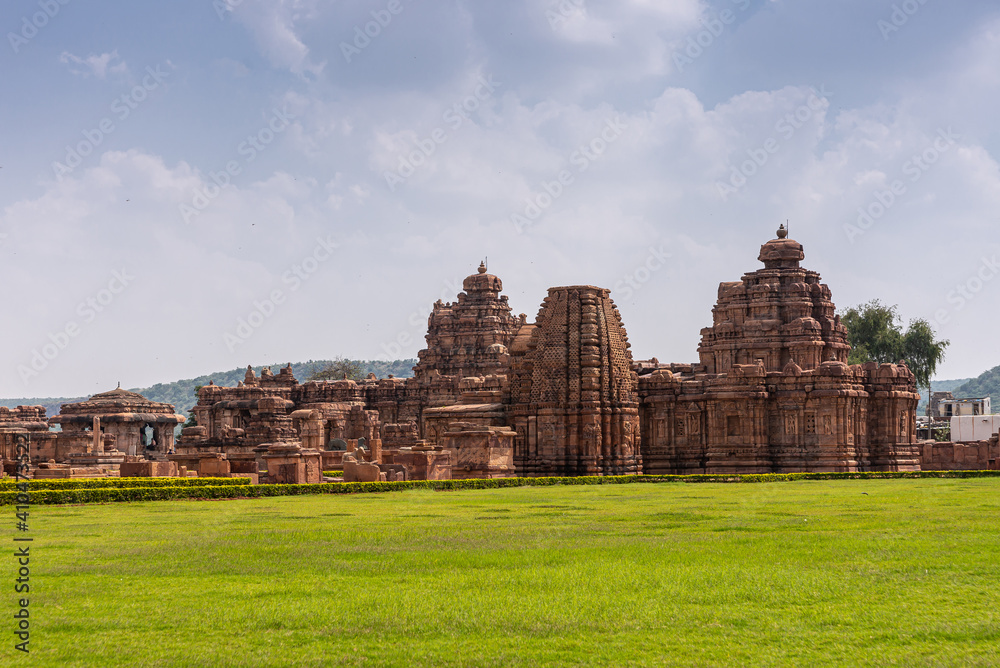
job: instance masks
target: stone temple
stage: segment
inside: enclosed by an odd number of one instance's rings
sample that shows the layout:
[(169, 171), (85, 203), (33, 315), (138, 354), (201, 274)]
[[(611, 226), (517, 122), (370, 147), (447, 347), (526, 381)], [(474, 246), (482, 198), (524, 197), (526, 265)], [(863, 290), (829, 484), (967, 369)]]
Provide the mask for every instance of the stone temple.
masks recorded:
[(765, 268), (745, 274), (740, 281), (721, 283), (712, 326), (702, 330), (698, 365), (640, 363), (639, 394), (641, 398), (644, 470), (648, 473), (748, 473), (822, 471), (919, 470), (919, 449), (915, 433), (915, 413), (918, 400), (914, 376), (905, 365), (848, 365), (847, 331), (837, 318), (829, 289), (815, 272), (799, 267), (804, 255), (801, 244), (787, 238), (782, 225), (777, 238), (762, 245), (759, 258)]
[(181, 457), (222, 452), (232, 459), (260, 458), (275, 447), (300, 447), (304, 457), (321, 456), (324, 468), (336, 466), (361, 445), (360, 458), (350, 455), (351, 466), (375, 461), (391, 475), (411, 478), (680, 473), (743, 473), (821, 471), (916, 470), (921, 462), (915, 436), (916, 391), (913, 374), (902, 364), (847, 365), (850, 346), (827, 287), (816, 273), (800, 266), (804, 249), (782, 229), (759, 250), (762, 268), (720, 285), (712, 325), (702, 331), (698, 363), (674, 364), (633, 360), (624, 323), (607, 289), (585, 285), (550, 288), (533, 323), (512, 313), (500, 279), (482, 267), (465, 281), (455, 303), (436, 302), (428, 319), (427, 348), (420, 352), (413, 378), (299, 383), (288, 369), (256, 379), (250, 370), (239, 388), (203, 387), (195, 411), (199, 427), (185, 429), (177, 447)]
[[(549, 288), (533, 323), (511, 311), (501, 280), (481, 264), (453, 303), (436, 302), (429, 317), (426, 345), (410, 378), (298, 382), (289, 366), (275, 374), (267, 367), (258, 378), (250, 367), (238, 387), (202, 386), (194, 412), (198, 426), (186, 428), (172, 448), (173, 409), (115, 391), (76, 406), (64, 406), (64, 414), (52, 419), (71, 431), (65, 438), (79, 442), (76, 457), (93, 458), (108, 455), (98, 440), (84, 449), (87, 425), (117, 442), (117, 452), (143, 452), (150, 459), (171, 459), (178, 468), (223, 475), (268, 473), (271, 482), (320, 482), (322, 470), (343, 469), (348, 480), (386, 480), (489, 477), (828, 471), (919, 470), (922, 457), (915, 433), (916, 390), (914, 376), (904, 364), (848, 365), (848, 334), (836, 315), (830, 291), (817, 273), (802, 267), (803, 249), (781, 226), (776, 238), (762, 245), (758, 259), (764, 266), (720, 287), (710, 326), (702, 330), (697, 363), (661, 363), (656, 359), (634, 361), (623, 320), (607, 289), (586, 285)], [(44, 413), (30, 407), (0, 413), (0, 447), (15, 433), (45, 429)], [(154, 436), (135, 436), (147, 426)]]

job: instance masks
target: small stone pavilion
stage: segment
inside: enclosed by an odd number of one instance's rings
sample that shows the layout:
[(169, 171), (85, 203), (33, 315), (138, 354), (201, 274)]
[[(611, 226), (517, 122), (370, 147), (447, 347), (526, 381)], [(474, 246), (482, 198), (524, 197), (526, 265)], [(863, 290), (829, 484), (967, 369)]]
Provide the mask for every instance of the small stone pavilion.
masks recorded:
[(184, 416), (177, 414), (171, 404), (150, 401), (141, 395), (119, 388), (98, 394), (83, 402), (63, 404), (59, 415), (50, 419), (48, 423), (61, 425), (62, 430), (57, 440), (63, 442), (59, 454), (61, 460), (72, 454), (100, 457), (114, 451), (126, 456), (139, 457), (158, 454), (164, 455), (174, 450), (174, 428), (185, 421)]
[[(175, 428), (186, 420), (169, 404), (150, 401), (141, 395), (120, 388), (98, 394), (82, 402), (63, 404), (59, 415), (46, 420), (45, 408), (41, 406), (20, 406), (15, 409), (0, 407), (0, 455), (7, 473), (13, 473), (14, 445), (17, 435), (26, 435), (30, 440), (31, 462), (39, 466), (35, 477), (83, 477), (115, 475), (124, 463), (142, 460), (164, 460), (167, 453), (173, 451)], [(50, 428), (57, 425), (61, 428), (57, 431)]]

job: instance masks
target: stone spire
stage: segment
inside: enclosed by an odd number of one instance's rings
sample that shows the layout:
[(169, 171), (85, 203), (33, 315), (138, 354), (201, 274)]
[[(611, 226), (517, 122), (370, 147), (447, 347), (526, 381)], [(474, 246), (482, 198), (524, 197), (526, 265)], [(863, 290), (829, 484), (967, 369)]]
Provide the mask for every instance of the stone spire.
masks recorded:
[(511, 413), (518, 433), (514, 463), (523, 475), (582, 475), (634, 473), (640, 470), (637, 382), (626, 333), (619, 314), (606, 289), (590, 286), (569, 286), (549, 289), (524, 350), (513, 359), (510, 393)]
[(801, 244), (787, 237), (787, 231), (783, 225), (778, 229), (776, 238), (762, 245), (758, 259), (764, 264), (764, 268), (744, 275), (740, 282), (725, 282), (720, 284), (717, 303), (713, 310), (713, 326), (703, 330), (699, 353), (701, 361), (709, 373), (726, 373), (735, 364), (755, 364), (759, 358), (769, 372), (780, 371), (792, 361), (805, 370), (814, 368), (831, 359), (846, 363), (850, 348), (845, 327), (838, 320), (829, 287), (821, 283), (819, 274), (800, 267), (804, 252)]
[(500, 278), (487, 272), (485, 263), (481, 263), (476, 273), (463, 280), (463, 291), (454, 303), (436, 302), (429, 317), (425, 348), (418, 353), (419, 361), (414, 368), (414, 375), (419, 383), (440, 376), (453, 376), (456, 383), (465, 377), (506, 374), (508, 364), (508, 347), (519, 326), (518, 320), (513, 315), (506, 295), (500, 295), (502, 284)]

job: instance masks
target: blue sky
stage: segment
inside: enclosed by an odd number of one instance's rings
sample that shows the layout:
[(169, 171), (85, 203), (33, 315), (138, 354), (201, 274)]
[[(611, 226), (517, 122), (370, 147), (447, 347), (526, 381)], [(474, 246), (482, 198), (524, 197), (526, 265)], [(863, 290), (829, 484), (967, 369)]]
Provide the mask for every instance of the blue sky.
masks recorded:
[(994, 2), (591, 0), (440, 1), (198, 0), (151, 3), (16, 0), (0, 8), (2, 93), (0, 99), (0, 250), (8, 319), (2, 335), (2, 396), (81, 395), (124, 385), (131, 388), (243, 365), (316, 359), (414, 356), (422, 346), (428, 312), (436, 299), (453, 300), (464, 277), (487, 255), (515, 310), (534, 316), (550, 285), (591, 284), (612, 288), (637, 358), (694, 362), (700, 329), (710, 324), (718, 284), (759, 268), (757, 252), (786, 218), (806, 252), (805, 266), (821, 273), (840, 308), (875, 299), (898, 305), (903, 319), (926, 318), (952, 343), (939, 378), (971, 376), (1000, 363), (995, 337), (1000, 290), (1000, 120), (1000, 10)]

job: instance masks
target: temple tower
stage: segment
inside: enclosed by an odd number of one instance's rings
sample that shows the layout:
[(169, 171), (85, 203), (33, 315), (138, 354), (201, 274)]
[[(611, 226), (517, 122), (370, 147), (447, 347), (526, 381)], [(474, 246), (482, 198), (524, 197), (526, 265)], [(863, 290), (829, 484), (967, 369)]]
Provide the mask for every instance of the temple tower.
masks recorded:
[(725, 373), (735, 364), (754, 364), (761, 359), (767, 372), (781, 371), (792, 361), (803, 370), (816, 369), (825, 361), (847, 362), (850, 348), (846, 329), (836, 314), (829, 287), (821, 283), (819, 273), (798, 266), (804, 255), (802, 245), (787, 237), (787, 232), (782, 224), (776, 238), (762, 245), (758, 259), (764, 263), (764, 268), (744, 275), (741, 281), (720, 283), (717, 303), (713, 310), (713, 326), (703, 329), (699, 353), (701, 363), (711, 375)]
[(821, 282), (818, 274), (798, 266), (804, 255), (801, 244), (788, 238), (783, 225), (774, 239), (762, 245), (759, 257), (765, 268), (744, 275), (741, 281), (720, 284), (719, 299), (713, 310), (713, 326), (702, 330), (699, 365), (645, 365), (650, 372), (640, 378), (643, 431), (643, 461), (646, 473), (747, 473), (821, 471), (918, 470), (919, 460), (914, 428), (917, 399), (913, 375), (904, 364), (847, 365), (850, 349), (846, 331), (835, 312), (829, 288)]
[(429, 397), (431, 405), (451, 401), (459, 397), (459, 384), (462, 378), (507, 374), (509, 360), (508, 347), (519, 325), (510, 308), (506, 295), (500, 295), (502, 284), (500, 278), (487, 272), (485, 264), (481, 264), (477, 273), (466, 278), (455, 303), (436, 302), (428, 320), (427, 347), (418, 353), (419, 362), (414, 368), (414, 380), (417, 385), (429, 389), (437, 386), (440, 397)]
[(632, 474), (640, 471), (637, 382), (626, 333), (620, 315), (606, 289), (590, 286), (551, 287), (533, 325), (524, 325), (516, 343), (509, 390), (510, 418), (516, 430), (515, 465), (519, 475), (597, 475)]

